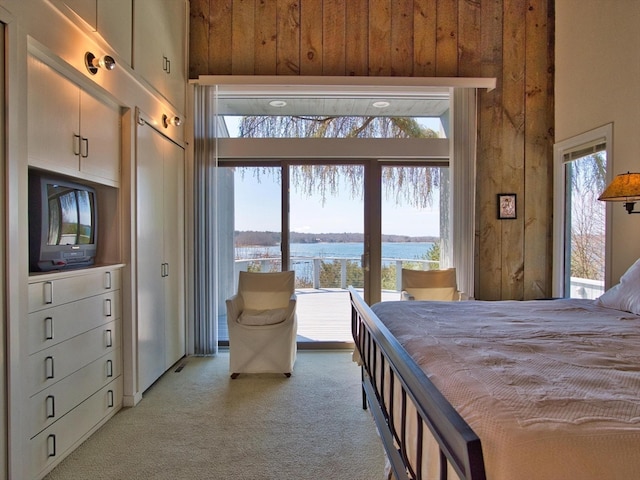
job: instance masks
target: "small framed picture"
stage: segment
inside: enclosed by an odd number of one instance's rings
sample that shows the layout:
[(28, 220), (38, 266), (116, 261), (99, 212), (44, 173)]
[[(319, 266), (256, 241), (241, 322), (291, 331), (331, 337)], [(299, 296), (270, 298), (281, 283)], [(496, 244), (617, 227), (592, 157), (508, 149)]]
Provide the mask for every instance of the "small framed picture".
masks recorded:
[(502, 193), (497, 195), (498, 219), (517, 219), (516, 200), (516, 193)]

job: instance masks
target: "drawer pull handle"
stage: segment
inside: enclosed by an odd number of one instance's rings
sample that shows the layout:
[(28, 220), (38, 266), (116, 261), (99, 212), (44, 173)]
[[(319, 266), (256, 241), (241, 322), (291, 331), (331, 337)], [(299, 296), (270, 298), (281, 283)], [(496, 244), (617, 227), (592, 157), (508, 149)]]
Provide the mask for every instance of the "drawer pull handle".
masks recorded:
[(107, 339), (106, 347), (112, 347), (113, 345), (112, 332), (109, 328), (107, 331), (106, 329)]
[(52, 282), (45, 282), (44, 285), (44, 293), (43, 291), (44, 299), (44, 303), (47, 304), (52, 304), (53, 302), (53, 286)]
[(54, 322), (53, 317), (46, 317), (45, 320), (45, 340), (50, 340), (54, 339)]
[(48, 355), (45, 359), (45, 375), (46, 379), (53, 379), (54, 377), (54, 357)]
[(107, 377), (109, 378), (113, 377), (113, 364), (112, 360), (108, 359), (106, 363), (107, 369)]
[(46, 402), (47, 418), (55, 418), (55, 397), (52, 395), (48, 395), (46, 398)]
[(112, 310), (111, 299), (105, 299), (104, 308), (104, 315), (107, 317), (111, 317), (112, 315)]
[(108, 407), (110, 408), (114, 406), (114, 394), (113, 390), (108, 390)]
[(51, 434), (47, 436), (48, 452), (49, 450), (48, 456), (51, 457), (55, 457), (56, 455), (56, 438), (55, 434)]
[(105, 272), (105, 289), (111, 289), (112, 287), (112, 285), (111, 272)]

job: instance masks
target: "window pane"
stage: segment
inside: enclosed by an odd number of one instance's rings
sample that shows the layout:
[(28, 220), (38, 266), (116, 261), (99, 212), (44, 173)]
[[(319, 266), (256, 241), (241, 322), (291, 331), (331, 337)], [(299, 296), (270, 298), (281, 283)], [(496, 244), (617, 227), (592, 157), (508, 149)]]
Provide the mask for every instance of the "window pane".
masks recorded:
[(447, 167), (409, 166), (385, 166), (382, 170), (382, 251), (381, 280), (383, 300), (398, 300), (401, 288), (401, 268), (410, 269), (427, 270), (440, 268), (441, 256), (441, 219), (448, 217), (441, 215), (441, 187)]
[(565, 269), (565, 290), (570, 298), (595, 298), (602, 294), (604, 286), (605, 248), (605, 203), (597, 200), (605, 185), (606, 153), (601, 152), (582, 157), (566, 164), (565, 168), (566, 188), (565, 216), (566, 220)]

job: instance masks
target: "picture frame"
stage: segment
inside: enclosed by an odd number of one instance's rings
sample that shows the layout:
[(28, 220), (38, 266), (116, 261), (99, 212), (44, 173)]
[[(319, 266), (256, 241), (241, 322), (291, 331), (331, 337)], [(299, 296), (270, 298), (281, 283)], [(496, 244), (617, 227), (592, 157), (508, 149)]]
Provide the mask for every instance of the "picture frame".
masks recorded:
[(498, 219), (517, 219), (517, 195), (514, 193), (501, 193), (497, 195), (497, 207)]

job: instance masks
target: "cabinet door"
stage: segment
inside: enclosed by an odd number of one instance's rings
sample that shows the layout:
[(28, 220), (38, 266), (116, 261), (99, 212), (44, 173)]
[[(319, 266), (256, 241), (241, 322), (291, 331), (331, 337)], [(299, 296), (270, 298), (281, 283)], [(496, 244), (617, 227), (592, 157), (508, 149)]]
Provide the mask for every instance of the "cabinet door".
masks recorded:
[(76, 153), (79, 146), (79, 88), (60, 74), (40, 61), (30, 56), (28, 62), (28, 156), (30, 165), (49, 169), (71, 175), (77, 174), (79, 165)]
[(184, 100), (186, 85), (186, 56), (185, 52), (186, 40), (186, 3), (182, 0), (134, 0), (134, 69), (148, 81), (151, 85), (174, 105), (180, 111), (184, 111)]
[(131, 65), (132, 49), (132, 0), (98, 0), (97, 25), (97, 30), (101, 35), (113, 48), (127, 64)]
[(166, 348), (165, 365), (168, 369), (185, 354), (184, 280), (184, 204), (183, 200), (184, 156), (184, 150), (168, 140), (164, 140), (165, 145), (164, 166), (164, 209), (165, 213), (164, 226), (164, 257), (168, 267), (164, 280), (165, 298), (165, 344)]
[(80, 106), (81, 138), (82, 145), (80, 159), (80, 170), (84, 173), (119, 183), (120, 173), (120, 117), (117, 108), (106, 105), (84, 91), (80, 91)]
[(86, 22), (96, 31), (97, 25), (97, 0), (64, 0), (64, 3)]
[(165, 370), (165, 343), (164, 302), (162, 274), (164, 221), (163, 205), (163, 138), (148, 126), (138, 126), (137, 135), (137, 252), (138, 334), (138, 368), (139, 388), (141, 392), (147, 389)]
[(168, 24), (169, 33), (168, 38), (171, 40), (164, 44), (164, 56), (168, 58), (169, 64), (165, 77), (166, 93), (170, 101), (176, 106), (179, 111), (183, 111), (186, 86), (186, 29), (185, 25), (186, 11), (186, 7), (184, 1), (165, 0), (166, 10), (170, 21)]
[(162, 92), (162, 85), (165, 75), (165, 61), (163, 57), (163, 46), (168, 26), (160, 1), (142, 0), (134, 0), (134, 69), (158, 90)]

